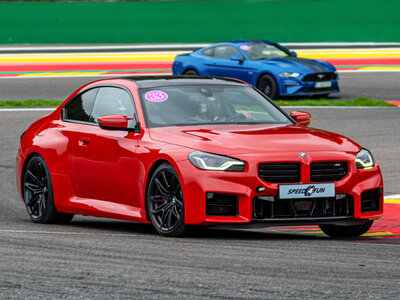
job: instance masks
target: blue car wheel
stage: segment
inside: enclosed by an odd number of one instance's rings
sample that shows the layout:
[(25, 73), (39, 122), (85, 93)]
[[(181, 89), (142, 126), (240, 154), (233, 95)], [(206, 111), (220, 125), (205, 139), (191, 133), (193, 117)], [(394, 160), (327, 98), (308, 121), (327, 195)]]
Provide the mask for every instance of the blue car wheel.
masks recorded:
[(271, 99), (275, 99), (278, 95), (278, 86), (275, 80), (271, 75), (265, 74), (259, 78), (257, 85), (257, 88), (260, 90)]
[(199, 75), (195, 70), (191, 69), (188, 70), (183, 73), (183, 75), (193, 75), (194, 76)]

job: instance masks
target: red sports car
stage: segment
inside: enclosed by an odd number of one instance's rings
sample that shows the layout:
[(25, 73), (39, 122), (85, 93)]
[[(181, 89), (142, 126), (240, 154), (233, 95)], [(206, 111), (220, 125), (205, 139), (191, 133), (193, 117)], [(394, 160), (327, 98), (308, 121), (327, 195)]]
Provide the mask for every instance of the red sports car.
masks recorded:
[(207, 77), (195, 77), (163, 76), (100, 80), (86, 85), (75, 92), (54, 112), (39, 119), (22, 134), (16, 162), (17, 184), (31, 220), (41, 223), (69, 222), (77, 214), (152, 223), (158, 233), (168, 236), (179, 236), (191, 225), (234, 225), (238, 227), (281, 225), (316, 224), (331, 237), (357, 236), (367, 232), (374, 220), (383, 215), (383, 183), (380, 169), (370, 152), (347, 138), (333, 133), (308, 127), (311, 116), (304, 112), (292, 112), (289, 116), (273, 102), (256, 89), (240, 81)]

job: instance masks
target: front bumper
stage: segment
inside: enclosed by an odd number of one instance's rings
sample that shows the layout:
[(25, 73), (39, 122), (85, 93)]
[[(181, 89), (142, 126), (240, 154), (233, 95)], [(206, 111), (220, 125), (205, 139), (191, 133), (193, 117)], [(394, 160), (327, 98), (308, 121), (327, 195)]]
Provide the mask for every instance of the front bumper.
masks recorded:
[(289, 79), (285, 78), (280, 80), (280, 96), (290, 96), (313, 95), (333, 93), (337, 93), (340, 92), (337, 79), (329, 81), (331, 85), (330, 87), (317, 88), (316, 85), (317, 82), (312, 81), (304, 82), (299, 79)]
[[(197, 169), (187, 160), (180, 162), (179, 167), (182, 176), (185, 207), (185, 224), (209, 225), (236, 224), (260, 226), (277, 225), (343, 224), (358, 224), (368, 220), (380, 218), (383, 213), (383, 182), (380, 167), (376, 165), (370, 169), (357, 169), (354, 159), (354, 155), (343, 153), (329, 153), (325, 152), (311, 155), (314, 161), (348, 161), (348, 174), (341, 180), (335, 182), (335, 195), (347, 195), (351, 199), (351, 207), (349, 212), (334, 213), (314, 215), (300, 214), (296, 216), (290, 215), (285, 216), (279, 215), (266, 215), (262, 217), (256, 215), (255, 199), (259, 197), (271, 197), (276, 201), (281, 201), (278, 196), (279, 183), (269, 183), (258, 177), (258, 168), (261, 156), (267, 162), (298, 161), (297, 153), (288, 155), (283, 154), (247, 155), (239, 157), (247, 162), (245, 172), (229, 172), (207, 171)], [(207, 197), (211, 194), (218, 194), (231, 195), (237, 199), (237, 209), (234, 214), (224, 216), (207, 214)], [(366, 211), (362, 206), (361, 199), (364, 191), (379, 190), (378, 203), (375, 208)], [(309, 175), (305, 174), (299, 183), (310, 183)], [(313, 160), (302, 163), (302, 167), (306, 170)], [(256, 191), (259, 186), (265, 190), (260, 193)], [(319, 199), (314, 201), (329, 201)], [(286, 159), (281, 158), (286, 155)]]

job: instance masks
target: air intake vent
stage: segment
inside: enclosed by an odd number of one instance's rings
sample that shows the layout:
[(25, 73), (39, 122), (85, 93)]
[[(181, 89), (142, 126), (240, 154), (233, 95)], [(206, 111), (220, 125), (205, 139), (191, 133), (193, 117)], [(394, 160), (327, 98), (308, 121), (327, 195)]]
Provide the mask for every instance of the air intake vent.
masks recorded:
[(265, 164), (260, 164), (258, 173), (260, 178), (266, 182), (275, 183), (293, 183), (300, 182), (300, 163), (267, 163)]
[(367, 191), (364, 191), (361, 195), (361, 211), (364, 212), (369, 212), (378, 211), (380, 208), (380, 199), (382, 192), (382, 188), (378, 188), (380, 189), (375, 189)]
[(311, 182), (327, 182), (338, 181), (345, 177), (348, 173), (347, 162), (317, 162), (311, 163), (310, 176)]
[(206, 216), (238, 216), (238, 199), (237, 195), (233, 194), (211, 193), (206, 193)]

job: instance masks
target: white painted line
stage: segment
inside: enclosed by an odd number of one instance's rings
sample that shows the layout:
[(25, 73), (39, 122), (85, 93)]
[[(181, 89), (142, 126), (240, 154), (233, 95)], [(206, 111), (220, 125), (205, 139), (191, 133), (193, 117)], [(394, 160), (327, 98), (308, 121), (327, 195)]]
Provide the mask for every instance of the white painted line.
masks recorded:
[[(400, 68), (398, 69), (391, 69), (369, 70), (337, 70), (337, 72), (342, 73), (360, 73), (358, 72), (364, 73), (381, 72), (400, 72)], [(374, 66), (369, 66), (372, 67)], [(339, 80), (340, 82), (340, 77)]]
[[(93, 235), (93, 233), (85, 232), (75, 232), (55, 231), (43, 231), (23, 230), (6, 230), (2, 229), (4, 230), (0, 230), (0, 232), (7, 233), (20, 233), (39, 234), (52, 234), (71, 235)], [(118, 234), (100, 233), (96, 233), (96, 235), (116, 236), (125, 236), (134, 237), (137, 235), (131, 234)]]
[(160, 49), (182, 48), (205, 47), (211, 44), (205, 43), (201, 43), (199, 44), (170, 44), (164, 45), (160, 44), (146, 45), (122, 45), (100, 46), (40, 46), (34, 47), (36, 46), (27, 47), (21, 46), (23, 47), (0, 47), (0, 51), (21, 50), (27, 51), (32, 50), (91, 50), (102, 50), (119, 49), (123, 50), (128, 49)]
[(396, 194), (398, 195), (389, 195), (384, 197), (384, 199), (400, 199), (400, 194)]
[(0, 108), (0, 112), (14, 112), (31, 111), (53, 111), (57, 108), (55, 107), (42, 108), (38, 108), (34, 107), (36, 108)]

